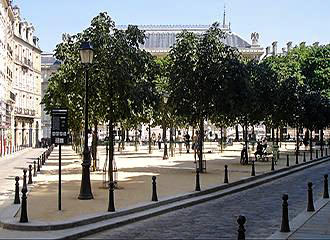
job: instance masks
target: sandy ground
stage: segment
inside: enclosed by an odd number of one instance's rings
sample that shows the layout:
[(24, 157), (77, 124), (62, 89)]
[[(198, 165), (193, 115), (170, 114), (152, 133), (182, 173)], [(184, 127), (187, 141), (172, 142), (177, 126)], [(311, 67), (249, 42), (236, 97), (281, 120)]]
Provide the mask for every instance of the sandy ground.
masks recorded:
[[(104, 181), (106, 176), (102, 170), (106, 158), (105, 147), (99, 147), (98, 152), (100, 171), (91, 172), (91, 183), (94, 200), (78, 200), (81, 180), (81, 160), (69, 146), (63, 146), (62, 151), (62, 211), (58, 211), (58, 147), (54, 150), (46, 164), (42, 168), (42, 173), (36, 177), (33, 189), (28, 196), (28, 215), (30, 221), (54, 221), (67, 220), (85, 215), (96, 213), (106, 213), (108, 206), (108, 190), (107, 185)], [(118, 187), (115, 191), (115, 204), (116, 210), (131, 207), (138, 204), (150, 202), (152, 193), (151, 176), (157, 176), (157, 192), (159, 200), (163, 198), (195, 191), (195, 169), (194, 156), (191, 152), (188, 154), (184, 153), (180, 154), (177, 148), (174, 156), (166, 160), (162, 160), (163, 152), (153, 147), (153, 154), (148, 154), (148, 146), (140, 146), (137, 153), (133, 146), (127, 146), (122, 153), (115, 151), (115, 157), (116, 165), (118, 169), (117, 175)], [(203, 189), (222, 184), (224, 179), (224, 165), (228, 165), (229, 175), (229, 181), (233, 182), (251, 175), (251, 165), (244, 166), (239, 163), (241, 144), (237, 143), (228, 147), (221, 153), (215, 143), (206, 143), (206, 152), (212, 151), (203, 155), (207, 162), (207, 172), (200, 175), (201, 187)], [(295, 164), (294, 149), (294, 143), (282, 144), (280, 160), (274, 168), (278, 169), (286, 166), (286, 155), (290, 153), (290, 165)], [(271, 162), (255, 162), (256, 175), (270, 171)], [(308, 152), (305, 159), (309, 160)]]

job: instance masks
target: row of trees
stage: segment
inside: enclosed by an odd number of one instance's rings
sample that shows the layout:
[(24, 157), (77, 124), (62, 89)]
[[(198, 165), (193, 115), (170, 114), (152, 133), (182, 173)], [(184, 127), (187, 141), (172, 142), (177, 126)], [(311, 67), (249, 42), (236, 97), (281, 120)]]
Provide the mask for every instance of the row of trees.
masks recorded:
[[(69, 111), (69, 125), (74, 137), (74, 144), (79, 145), (82, 126), (85, 93), (84, 88), (83, 67), (79, 59), (79, 47), (82, 41), (87, 38), (93, 43), (95, 55), (93, 64), (90, 68), (89, 108), (90, 124), (97, 134), (97, 124), (108, 122), (111, 130), (119, 122), (123, 130), (135, 128), (140, 124), (161, 125), (166, 135), (166, 127), (198, 126), (200, 135), (199, 146), (203, 147), (204, 122), (209, 121), (220, 127), (241, 124), (246, 133), (249, 125), (264, 123), (267, 127), (276, 128), (288, 125), (296, 127), (306, 127), (311, 130), (327, 127), (330, 121), (330, 108), (329, 104), (330, 94), (330, 46), (306, 46), (302, 44), (289, 51), (286, 56), (271, 56), (260, 62), (242, 58), (237, 49), (224, 45), (222, 40), (225, 36), (217, 23), (213, 24), (208, 31), (201, 35), (186, 31), (178, 34), (176, 43), (166, 57), (157, 59), (139, 47), (144, 43), (145, 35), (135, 26), (130, 26), (125, 30), (117, 30), (114, 23), (106, 13), (102, 13), (93, 19), (89, 28), (73, 36), (56, 46), (55, 57), (62, 63), (59, 69), (50, 79), (48, 89), (43, 101), (48, 112), (55, 107), (67, 107)], [(113, 135), (110, 134), (110, 167), (113, 159)], [(202, 154), (199, 154), (199, 167), (202, 171)], [(163, 100), (164, 96), (169, 97), (166, 105)], [(93, 145), (96, 154), (96, 142), (94, 138)]]

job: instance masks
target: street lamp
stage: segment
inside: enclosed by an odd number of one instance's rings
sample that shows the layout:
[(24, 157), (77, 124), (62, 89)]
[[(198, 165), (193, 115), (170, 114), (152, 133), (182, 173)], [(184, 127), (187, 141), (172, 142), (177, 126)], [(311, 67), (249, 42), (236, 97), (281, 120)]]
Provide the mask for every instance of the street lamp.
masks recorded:
[(168, 101), (168, 96), (166, 95), (163, 96), (164, 108), (164, 113), (163, 126), (164, 130), (163, 128), (163, 133), (164, 149), (164, 153), (163, 160), (164, 160), (168, 159), (167, 146), (166, 129), (166, 124), (165, 115), (167, 115), (166, 109), (166, 105)]
[(81, 62), (85, 67), (85, 96), (84, 127), (85, 127), (84, 132), (85, 138), (83, 155), (82, 172), (82, 176), (80, 192), (78, 199), (82, 200), (86, 200), (93, 199), (93, 195), (91, 190), (90, 175), (90, 169), (91, 163), (90, 152), (88, 146), (88, 66), (92, 63), (93, 59), (93, 49), (91, 43), (86, 41), (81, 44), (80, 51)]

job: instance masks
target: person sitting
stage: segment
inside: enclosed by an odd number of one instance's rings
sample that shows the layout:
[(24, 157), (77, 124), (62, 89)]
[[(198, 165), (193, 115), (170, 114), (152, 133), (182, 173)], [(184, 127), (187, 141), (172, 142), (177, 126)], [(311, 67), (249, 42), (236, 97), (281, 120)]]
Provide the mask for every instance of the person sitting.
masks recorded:
[[(256, 158), (255, 162), (256, 160), (257, 162), (257, 156), (258, 154), (261, 158), (263, 154), (263, 151), (264, 145), (260, 145), (262, 144), (258, 141), (256, 151), (254, 155), (255, 155), (255, 160)], [(266, 146), (267, 148), (267, 145)]]

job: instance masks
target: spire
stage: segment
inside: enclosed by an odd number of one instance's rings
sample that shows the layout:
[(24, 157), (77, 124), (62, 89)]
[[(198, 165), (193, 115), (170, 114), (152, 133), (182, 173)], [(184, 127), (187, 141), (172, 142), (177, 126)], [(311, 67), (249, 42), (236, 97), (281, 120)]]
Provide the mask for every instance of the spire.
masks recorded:
[(226, 18), (226, 13), (225, 9), (226, 11), (225, 7), (226, 7), (224, 3), (224, 8), (223, 21), (223, 28), (225, 28), (226, 21), (225, 16)]

